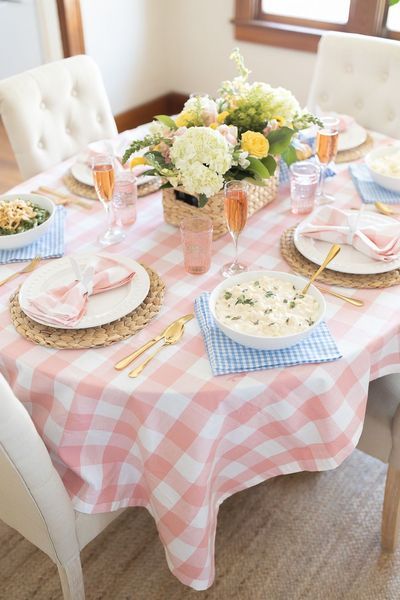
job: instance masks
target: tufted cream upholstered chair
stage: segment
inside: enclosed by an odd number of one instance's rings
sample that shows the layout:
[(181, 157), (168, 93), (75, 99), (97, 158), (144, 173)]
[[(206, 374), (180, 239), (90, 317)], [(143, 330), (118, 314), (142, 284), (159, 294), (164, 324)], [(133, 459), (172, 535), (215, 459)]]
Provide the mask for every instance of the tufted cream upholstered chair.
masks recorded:
[(384, 550), (392, 551), (397, 547), (400, 524), (400, 373), (382, 377), (370, 383), (366, 413), (363, 430), (357, 447), (364, 452), (379, 459), (388, 465), (382, 517), (381, 543)]
[(0, 113), (23, 178), (28, 178), (79, 152), (89, 143), (101, 139), (115, 137), (117, 130), (98, 66), (89, 56), (80, 55), (47, 64), (0, 81)]
[(397, 41), (361, 35), (335, 32), (329, 32), (322, 36), (319, 45), (316, 65), (308, 99), (308, 108), (314, 112), (318, 106), (323, 111), (332, 111), (352, 115), (362, 126), (396, 138), (400, 138), (400, 106), (399, 99), (400, 77), (400, 43)]
[(57, 565), (65, 600), (84, 600), (84, 590), (80, 557), (80, 550), (103, 530), (112, 521), (120, 514), (122, 510), (111, 513), (95, 514), (85, 514), (75, 512), (66, 490), (50, 459), (47, 449), (37, 432), (27, 411), (15, 396), (0, 373), (0, 518), (6, 523), (17, 530), (31, 542), (47, 554)]

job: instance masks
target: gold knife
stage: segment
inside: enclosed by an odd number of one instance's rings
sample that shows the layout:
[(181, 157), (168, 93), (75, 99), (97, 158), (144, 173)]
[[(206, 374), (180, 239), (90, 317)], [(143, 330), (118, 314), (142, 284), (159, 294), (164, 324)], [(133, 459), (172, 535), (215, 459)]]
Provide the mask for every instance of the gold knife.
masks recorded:
[(135, 351), (119, 361), (115, 364), (114, 368), (117, 370), (122, 370), (128, 366), (132, 362), (159, 341), (164, 338), (168, 337), (169, 331), (175, 327), (178, 322), (184, 324), (194, 318), (194, 314), (192, 313), (179, 318), (179, 319), (170, 324), (157, 336), (148, 341), (148, 342)]

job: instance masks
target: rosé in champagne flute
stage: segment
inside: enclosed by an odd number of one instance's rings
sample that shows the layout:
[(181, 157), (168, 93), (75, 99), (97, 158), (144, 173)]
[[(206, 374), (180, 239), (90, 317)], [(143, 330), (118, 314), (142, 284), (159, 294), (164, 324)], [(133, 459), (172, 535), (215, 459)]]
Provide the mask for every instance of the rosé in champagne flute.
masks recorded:
[(247, 266), (238, 262), (238, 239), (246, 224), (248, 213), (248, 184), (243, 181), (233, 181), (226, 182), (224, 190), (224, 207), (227, 226), (234, 242), (235, 252), (235, 257), (233, 263), (228, 263), (223, 266), (221, 272), (224, 277), (228, 277), (246, 270)]

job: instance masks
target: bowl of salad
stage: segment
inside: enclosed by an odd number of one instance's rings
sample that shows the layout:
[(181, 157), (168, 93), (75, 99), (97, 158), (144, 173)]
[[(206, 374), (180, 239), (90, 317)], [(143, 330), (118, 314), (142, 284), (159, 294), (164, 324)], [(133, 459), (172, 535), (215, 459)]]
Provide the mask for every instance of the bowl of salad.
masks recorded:
[(23, 193), (19, 194), (12, 194), (0, 196), (0, 249), (14, 249), (28, 245), (40, 238), (49, 228), (53, 221), (55, 213), (55, 205), (51, 199), (45, 196), (34, 194)]

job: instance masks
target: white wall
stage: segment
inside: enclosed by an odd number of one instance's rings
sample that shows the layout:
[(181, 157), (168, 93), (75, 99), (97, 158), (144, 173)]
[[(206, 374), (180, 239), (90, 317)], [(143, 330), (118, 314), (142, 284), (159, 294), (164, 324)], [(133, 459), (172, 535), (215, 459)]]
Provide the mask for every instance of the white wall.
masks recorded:
[(169, 90), (166, 69), (166, 49), (163, 40), (167, 4), (167, 0), (81, 0), (81, 7), (84, 30), (86, 52), (94, 58), (101, 69), (114, 114), (130, 109), (165, 93)]
[(215, 94), (220, 82), (235, 75), (235, 70), (229, 56), (233, 48), (238, 46), (244, 56), (247, 67), (252, 71), (251, 80), (264, 81), (276, 86), (280, 85), (291, 89), (303, 105), (306, 101), (315, 61), (315, 54), (277, 48), (270, 46), (237, 41), (234, 37), (234, 26), (230, 21), (234, 15), (234, 0), (168, 0), (169, 14), (175, 23), (174, 27), (169, 27), (173, 32), (173, 40), (170, 44), (170, 56), (169, 81), (171, 90), (182, 92), (203, 92)]
[(290, 88), (304, 105), (306, 100), (315, 60), (314, 54), (276, 48), (269, 46), (240, 42), (234, 39), (234, 27), (230, 22), (234, 12), (234, 0), (112, 0), (81, 0), (86, 50), (97, 62), (101, 68), (114, 113), (122, 112), (171, 91), (186, 93), (208, 93), (215, 95), (221, 81), (235, 76), (234, 66), (228, 57), (235, 46), (239, 46), (252, 73), (252, 80), (259, 80)]

